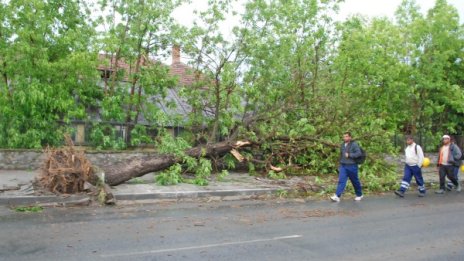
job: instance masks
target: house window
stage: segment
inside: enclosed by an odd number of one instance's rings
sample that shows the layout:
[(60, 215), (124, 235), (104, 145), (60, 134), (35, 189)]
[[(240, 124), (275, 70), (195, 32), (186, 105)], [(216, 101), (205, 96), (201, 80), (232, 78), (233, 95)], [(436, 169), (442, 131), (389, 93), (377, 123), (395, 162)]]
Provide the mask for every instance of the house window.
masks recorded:
[(100, 71), (99, 69), (101, 76), (101, 78), (104, 79), (109, 79), (111, 76), (113, 72), (113, 70), (107, 69), (101, 69)]
[(83, 124), (77, 124), (76, 129), (76, 131), (75, 140), (74, 140), (77, 145), (81, 145), (85, 143), (85, 125)]

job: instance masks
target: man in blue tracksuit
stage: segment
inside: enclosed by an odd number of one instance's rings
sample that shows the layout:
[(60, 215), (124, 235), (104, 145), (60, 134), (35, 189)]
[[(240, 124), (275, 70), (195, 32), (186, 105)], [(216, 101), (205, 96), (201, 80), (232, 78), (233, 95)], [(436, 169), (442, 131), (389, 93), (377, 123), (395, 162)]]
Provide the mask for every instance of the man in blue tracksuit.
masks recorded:
[(350, 179), (355, 191), (356, 196), (354, 200), (359, 201), (363, 198), (362, 188), (361, 183), (358, 176), (358, 166), (354, 159), (360, 157), (362, 153), (359, 146), (356, 142), (352, 141), (352, 137), (350, 132), (345, 132), (343, 136), (343, 141), (344, 141), (341, 145), (340, 151), (341, 155), (340, 160), (339, 175), (339, 179), (337, 189), (335, 195), (329, 198), (335, 202), (339, 202), (342, 195), (345, 189), (346, 185), (348, 179)]
[(426, 191), (422, 174), (421, 168), (423, 163), (424, 157), (423, 151), (421, 147), (415, 143), (412, 136), (408, 136), (406, 140), (407, 146), (405, 149), (405, 160), (404, 175), (399, 190), (393, 192), (400, 197), (404, 197), (404, 194), (409, 187), (412, 177), (414, 177), (418, 186), (419, 194), (417, 194), (421, 197), (425, 196)]

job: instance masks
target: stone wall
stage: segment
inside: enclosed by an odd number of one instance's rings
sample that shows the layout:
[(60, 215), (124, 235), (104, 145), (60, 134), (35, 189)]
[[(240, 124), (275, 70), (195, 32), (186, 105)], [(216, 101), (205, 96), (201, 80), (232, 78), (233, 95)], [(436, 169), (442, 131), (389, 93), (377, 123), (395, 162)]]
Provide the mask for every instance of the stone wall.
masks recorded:
[(16, 169), (17, 170), (33, 170), (38, 169), (46, 157), (42, 151), (34, 150), (0, 150), (0, 169), (12, 170)]
[[(44, 152), (39, 150), (8, 150), (4, 149), (0, 151), (0, 169), (9, 170), (38, 170), (42, 165), (46, 156)], [(116, 152), (112, 151), (94, 152), (85, 152), (87, 157), (95, 166), (104, 166), (113, 165), (117, 163), (122, 162), (135, 157), (141, 157), (150, 155), (150, 153), (137, 151), (131, 152)]]
[[(0, 150), (0, 169), (9, 170), (35, 170), (40, 168), (43, 163), (46, 156), (43, 151), (37, 150), (4, 150)], [(135, 157), (139, 157), (148, 156), (154, 152), (128, 151), (121, 152), (119, 151), (86, 151), (87, 158), (96, 166), (107, 166), (119, 163)], [(426, 153), (426, 156), (431, 159), (431, 167), (435, 166), (438, 158), (436, 153)], [(402, 169), (401, 159), (397, 157), (385, 157), (389, 161), (398, 163)]]

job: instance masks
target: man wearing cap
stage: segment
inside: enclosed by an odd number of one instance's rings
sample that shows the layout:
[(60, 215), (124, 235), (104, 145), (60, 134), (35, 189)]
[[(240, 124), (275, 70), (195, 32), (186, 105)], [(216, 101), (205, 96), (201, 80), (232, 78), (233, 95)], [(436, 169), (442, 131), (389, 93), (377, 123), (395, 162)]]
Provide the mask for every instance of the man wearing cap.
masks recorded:
[(443, 144), (439, 151), (439, 156), (438, 163), (440, 183), (440, 189), (435, 192), (438, 194), (443, 194), (445, 190), (445, 182), (446, 176), (451, 181), (456, 188), (456, 191), (459, 192), (461, 191), (461, 185), (457, 180), (454, 174), (455, 167), (460, 165), (461, 152), (458, 146), (450, 142), (450, 136), (445, 134), (442, 138), (442, 142)]
[[(455, 163), (454, 170), (454, 175), (459, 184), (460, 181), (459, 176), (459, 174), (460, 166), (456, 164)], [(448, 181), (446, 188), (447, 191), (451, 191), (453, 187), (454, 187), (452, 182), (450, 181)], [(456, 144), (453, 136), (451, 136), (450, 143), (452, 144)], [(462, 154), (462, 149), (461, 152)]]
[(406, 139), (407, 146), (405, 149), (405, 160), (404, 175), (399, 190), (393, 192), (400, 197), (404, 197), (404, 194), (409, 187), (412, 177), (414, 177), (418, 186), (419, 193), (418, 196), (421, 197), (425, 196), (426, 191), (421, 169), (423, 163), (424, 157), (422, 147), (415, 143), (412, 136), (408, 136)]

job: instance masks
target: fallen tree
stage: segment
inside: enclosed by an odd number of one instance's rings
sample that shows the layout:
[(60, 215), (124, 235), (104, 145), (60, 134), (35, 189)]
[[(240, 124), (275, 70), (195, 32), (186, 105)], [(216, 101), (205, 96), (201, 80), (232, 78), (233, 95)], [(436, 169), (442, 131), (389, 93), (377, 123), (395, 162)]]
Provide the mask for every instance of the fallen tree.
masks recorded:
[[(46, 149), (47, 156), (38, 179), (38, 184), (43, 188), (56, 194), (73, 194), (87, 191), (86, 184), (91, 184), (97, 188), (93, 192), (100, 202), (107, 204), (114, 204), (114, 198), (108, 185), (115, 186), (123, 183), (133, 178), (142, 176), (148, 173), (159, 171), (168, 168), (174, 164), (182, 162), (182, 157), (172, 154), (158, 154), (132, 159), (122, 163), (110, 166), (92, 166), (90, 162), (86, 157), (84, 152), (76, 149), (69, 138), (67, 138), (67, 146), (59, 149)], [(250, 145), (250, 142), (235, 141), (235, 142), (226, 141), (208, 145), (199, 146), (184, 151), (184, 155), (196, 158), (205, 157), (216, 157), (221, 156), (237, 148)]]
[[(102, 167), (100, 175), (104, 172), (104, 179), (106, 184), (113, 186), (121, 184), (133, 178), (140, 177), (146, 174), (159, 171), (166, 169), (175, 164), (182, 162), (182, 158), (172, 154), (154, 154), (156, 155), (147, 156), (133, 159), (114, 165)], [(186, 156), (197, 158), (203, 157), (212, 158), (222, 156), (229, 152), (239, 161), (247, 160), (254, 163), (258, 163), (264, 165), (266, 169), (271, 169), (275, 171), (282, 171), (282, 168), (274, 167), (272, 164), (272, 157), (265, 160), (260, 160), (252, 158), (246, 159), (239, 153), (237, 149), (243, 147), (250, 146), (252, 143), (248, 141), (224, 141), (218, 143), (200, 146), (189, 149), (184, 152)], [(298, 152), (308, 147), (306, 144), (301, 145), (303, 141), (299, 140), (290, 142), (288, 138), (282, 138), (282, 142), (287, 143), (299, 143), (301, 148), (299, 148)], [(312, 139), (311, 142), (315, 142), (317, 140)], [(282, 155), (287, 153), (278, 152)], [(329, 145), (333, 147), (335, 145), (331, 144)], [(273, 157), (277, 155), (271, 154)]]
[[(166, 169), (176, 163), (180, 163), (183, 159), (181, 157), (171, 154), (154, 154), (156, 155), (142, 157), (118, 164), (110, 166), (102, 167), (102, 171), (104, 174), (106, 184), (113, 186), (121, 184), (133, 178), (142, 176), (149, 173)], [(208, 145), (204, 145), (192, 148), (185, 151), (185, 155), (188, 156), (197, 158), (204, 157), (212, 157), (221, 156), (237, 148), (250, 145), (252, 143), (245, 141), (226, 141)]]
[[(205, 157), (213, 160), (230, 153), (240, 162), (247, 162), (260, 165), (263, 170), (276, 172), (287, 171), (293, 172), (298, 167), (298, 163), (295, 164), (294, 159), (309, 150), (317, 151), (317, 145), (322, 143), (329, 151), (333, 151), (338, 145), (308, 137), (297, 139), (291, 139), (287, 137), (280, 137), (267, 142), (267, 149), (263, 149), (262, 145), (258, 142), (240, 141), (226, 141), (194, 147), (177, 154), (171, 153), (166, 154), (158, 153), (147, 156), (129, 159), (118, 164), (107, 166), (92, 166), (85, 156), (84, 152), (75, 149), (69, 137), (65, 148), (47, 150), (48, 156), (46, 160), (39, 180), (42, 186), (51, 192), (63, 194), (79, 193), (86, 191), (85, 184), (89, 183), (98, 188), (95, 194), (101, 203), (115, 203), (109, 186), (116, 186), (132, 179), (146, 174), (164, 170), (178, 163), (182, 164), (186, 157), (197, 158)], [(244, 147), (252, 147), (251, 150), (258, 153), (253, 156), (249, 149), (245, 158), (241, 153)]]

